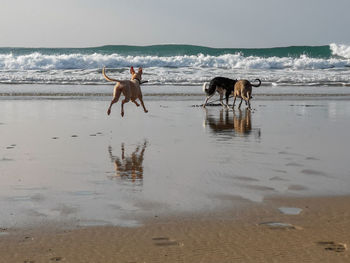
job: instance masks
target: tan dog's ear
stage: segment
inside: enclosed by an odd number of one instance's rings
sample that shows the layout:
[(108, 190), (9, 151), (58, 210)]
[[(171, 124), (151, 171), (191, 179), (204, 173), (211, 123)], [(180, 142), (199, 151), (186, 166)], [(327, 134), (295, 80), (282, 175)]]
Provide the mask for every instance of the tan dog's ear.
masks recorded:
[(133, 67), (131, 67), (130, 70), (130, 72), (132, 75), (135, 74), (135, 71)]
[(142, 72), (142, 67), (139, 67), (138, 72), (139, 73), (141, 73), (142, 75), (143, 70)]

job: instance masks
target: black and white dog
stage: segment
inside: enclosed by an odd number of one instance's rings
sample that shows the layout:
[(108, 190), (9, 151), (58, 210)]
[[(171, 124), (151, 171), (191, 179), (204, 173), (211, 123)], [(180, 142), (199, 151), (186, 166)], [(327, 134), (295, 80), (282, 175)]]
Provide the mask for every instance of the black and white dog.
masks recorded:
[[(206, 81), (203, 85), (203, 90), (206, 94), (206, 99), (203, 105), (204, 108), (209, 100), (217, 91), (220, 95), (220, 102), (222, 106), (227, 107), (228, 107), (228, 103), (229, 97), (234, 91), (234, 87), (237, 80), (229, 79), (231, 78), (219, 77), (215, 77), (209, 83), (207, 82)], [(226, 102), (226, 106), (223, 102), (223, 95), (225, 94)]]

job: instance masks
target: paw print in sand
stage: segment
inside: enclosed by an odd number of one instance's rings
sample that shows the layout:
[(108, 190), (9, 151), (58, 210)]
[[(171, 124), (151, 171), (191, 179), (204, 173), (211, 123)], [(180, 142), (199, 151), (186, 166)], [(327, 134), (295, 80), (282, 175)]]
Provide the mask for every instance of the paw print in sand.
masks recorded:
[(344, 243), (337, 243), (333, 241), (321, 241), (316, 243), (319, 244), (317, 245), (323, 246), (325, 250), (330, 251), (339, 252), (343, 252), (347, 250), (347, 245)]

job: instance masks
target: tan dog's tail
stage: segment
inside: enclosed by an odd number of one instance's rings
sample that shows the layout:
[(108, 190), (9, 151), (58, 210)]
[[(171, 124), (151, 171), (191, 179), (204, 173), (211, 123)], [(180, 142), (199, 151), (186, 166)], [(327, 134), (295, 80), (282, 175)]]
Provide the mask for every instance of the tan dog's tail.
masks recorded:
[(108, 77), (105, 73), (105, 67), (103, 67), (102, 72), (102, 73), (104, 77), (107, 81), (116, 82), (120, 82), (120, 80), (115, 79)]
[(261, 84), (261, 80), (259, 79), (255, 79), (255, 81), (259, 81), (259, 84), (253, 85), (255, 84), (250, 84), (254, 87), (259, 87)]

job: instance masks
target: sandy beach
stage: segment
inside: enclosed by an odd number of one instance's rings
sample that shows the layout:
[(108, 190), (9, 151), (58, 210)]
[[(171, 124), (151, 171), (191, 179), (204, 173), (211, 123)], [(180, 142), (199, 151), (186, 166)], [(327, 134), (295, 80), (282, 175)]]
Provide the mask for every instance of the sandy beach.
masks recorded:
[(120, 103), (114, 106), (111, 117), (106, 116), (109, 97), (75, 99), (60, 97), (22, 98), (3, 97), (0, 102), (1, 155), (0, 160), (1, 173), (0, 200), (2, 210), (0, 216), (0, 262), (269, 262), (349, 262), (350, 204), (348, 153), (350, 145), (348, 138), (350, 107), (349, 100), (338, 96), (304, 97), (280, 96), (284, 98), (256, 96), (252, 102), (253, 111), (224, 110), (220, 107), (209, 107), (205, 110), (195, 106), (201, 104), (203, 98), (199, 96), (165, 98), (161, 96), (155, 97), (150, 94), (145, 99), (148, 115), (131, 103), (125, 104), (125, 118), (120, 117)]
[[(348, 245), (350, 241), (349, 234), (350, 229), (349, 218), (349, 197), (335, 197), (331, 198), (314, 198), (300, 199), (288, 198), (268, 199), (262, 204), (248, 207), (239, 211), (228, 211), (210, 216), (185, 218), (181, 217), (162, 217), (147, 221), (144, 225), (136, 228), (110, 227), (97, 227), (81, 228), (73, 230), (58, 230), (52, 227), (21, 230), (1, 230), (7, 231), (8, 235), (2, 235), (0, 239), (1, 262), (349, 262), (349, 256)], [(279, 206), (301, 207), (303, 211), (298, 215), (286, 215), (277, 210)]]

